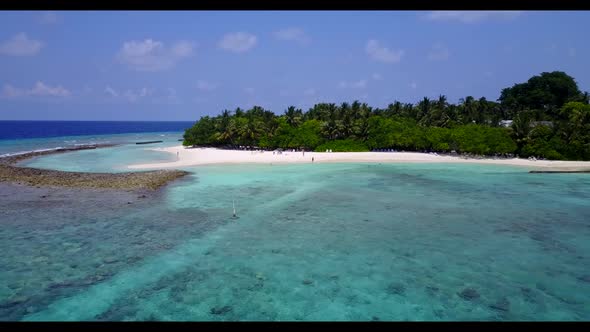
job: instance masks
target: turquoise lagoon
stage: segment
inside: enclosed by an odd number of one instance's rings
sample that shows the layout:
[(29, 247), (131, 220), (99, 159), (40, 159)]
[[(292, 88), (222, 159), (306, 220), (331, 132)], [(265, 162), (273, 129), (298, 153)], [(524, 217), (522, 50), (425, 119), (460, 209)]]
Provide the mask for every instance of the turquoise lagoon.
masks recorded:
[[(333, 321), (411, 320), (416, 321), (481, 320), (589, 320), (590, 312), (590, 177), (586, 174), (528, 174), (526, 169), (514, 167), (453, 164), (317, 164), (293, 165), (225, 165), (189, 167), (190, 176), (172, 184), (153, 197), (132, 200), (123, 194), (50, 191), (45, 201), (30, 193), (19, 197), (0, 193), (3, 223), (0, 232), (0, 320), (60, 320)], [(147, 146), (130, 145), (42, 157), (26, 163), (30, 166), (81, 171), (121, 171), (125, 164), (173, 158), (168, 154), (149, 151)], [(238, 219), (232, 219), (232, 204), (235, 200)]]

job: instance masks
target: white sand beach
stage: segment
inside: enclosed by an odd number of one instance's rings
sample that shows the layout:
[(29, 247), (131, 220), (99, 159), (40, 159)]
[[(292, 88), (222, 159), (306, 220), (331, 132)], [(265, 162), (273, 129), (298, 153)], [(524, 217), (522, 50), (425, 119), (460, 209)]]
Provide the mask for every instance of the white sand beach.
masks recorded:
[(423, 163), (470, 163), (508, 165), (526, 167), (532, 170), (590, 170), (590, 161), (566, 161), (532, 160), (515, 158), (511, 159), (469, 159), (460, 157), (411, 152), (335, 152), (331, 153), (319, 152), (294, 152), (284, 151), (280, 154), (269, 151), (252, 151), (226, 150), (210, 148), (186, 148), (181, 146), (162, 148), (155, 148), (150, 150), (167, 152), (178, 156), (178, 160), (171, 162), (129, 165), (130, 169), (139, 169), (168, 168), (215, 164), (239, 164), (248, 163), (271, 164), (306, 163), (316, 163), (339, 162), (355, 162), (410, 163), (414, 162)]

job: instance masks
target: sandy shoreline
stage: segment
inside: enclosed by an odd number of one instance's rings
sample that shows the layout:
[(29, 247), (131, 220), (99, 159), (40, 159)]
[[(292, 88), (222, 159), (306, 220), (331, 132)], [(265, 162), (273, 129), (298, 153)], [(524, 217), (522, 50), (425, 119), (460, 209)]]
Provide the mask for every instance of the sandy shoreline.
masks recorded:
[(163, 148), (155, 148), (150, 150), (172, 153), (175, 157), (178, 153), (178, 160), (170, 162), (128, 165), (132, 169), (168, 168), (218, 164), (275, 164), (312, 163), (312, 157), (315, 163), (338, 162), (371, 162), (394, 163), (468, 163), (505, 165), (526, 167), (530, 170), (590, 170), (590, 161), (556, 161), (542, 160), (534, 161), (526, 159), (467, 159), (459, 157), (410, 152), (341, 152), (337, 153), (309, 152), (284, 152), (280, 154), (275, 154), (271, 151), (260, 152), (252, 151), (225, 150), (210, 148), (186, 148), (181, 146)]

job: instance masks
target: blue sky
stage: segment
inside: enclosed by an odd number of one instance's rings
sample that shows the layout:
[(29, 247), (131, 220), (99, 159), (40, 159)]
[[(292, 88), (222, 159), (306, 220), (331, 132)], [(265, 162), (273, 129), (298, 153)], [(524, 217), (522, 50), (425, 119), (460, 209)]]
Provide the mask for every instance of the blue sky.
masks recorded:
[(0, 12), (0, 119), (49, 120), (197, 120), (201, 115), (218, 114), (222, 109), (247, 108), (257, 104), (280, 114), (290, 105), (307, 108), (318, 102), (350, 102), (356, 99), (374, 106), (384, 107), (395, 100), (414, 103), (425, 96), (435, 98), (444, 93), (452, 103), (468, 95), (496, 100), (501, 89), (545, 71), (562, 70), (574, 77), (583, 91), (590, 91), (590, 45), (587, 41), (587, 33), (590, 29), (590, 12), (540, 12), (318, 11), (248, 11), (40, 12), (5, 12)]

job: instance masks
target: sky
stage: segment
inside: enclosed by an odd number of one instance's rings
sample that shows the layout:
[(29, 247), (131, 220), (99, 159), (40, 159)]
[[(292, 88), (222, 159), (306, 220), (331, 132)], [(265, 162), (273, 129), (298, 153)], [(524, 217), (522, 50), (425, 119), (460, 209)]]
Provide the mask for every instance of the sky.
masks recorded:
[(257, 105), (281, 114), (290, 105), (306, 109), (320, 102), (342, 103), (358, 100), (375, 107), (383, 107), (396, 100), (414, 104), (424, 97), (435, 98), (442, 94), (452, 103), (468, 95), (497, 100), (502, 89), (546, 71), (564, 71), (576, 79), (581, 90), (590, 91), (590, 45), (587, 41), (587, 33), (590, 29), (590, 12), (513, 11), (505, 12), (481, 11), (136, 11), (74, 11), (54, 12), (32, 11), (0, 11), (0, 120), (195, 120), (205, 115), (216, 115), (225, 109), (248, 108)]

